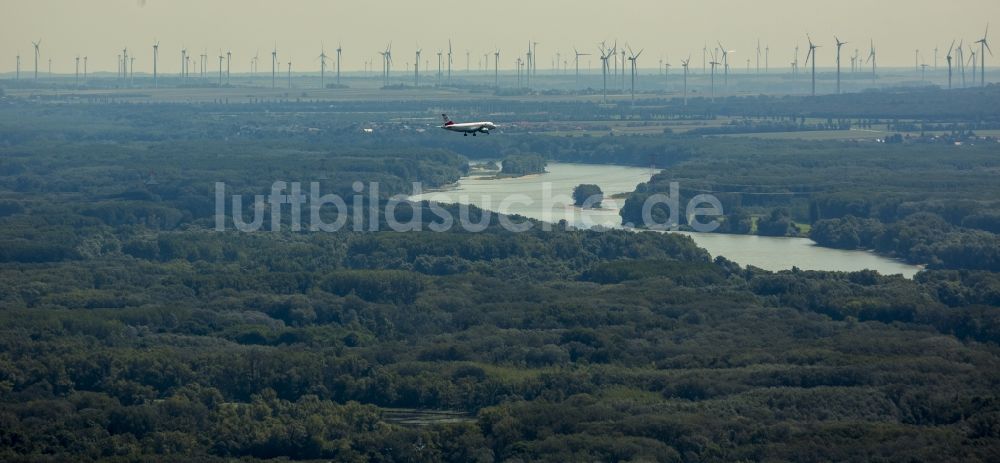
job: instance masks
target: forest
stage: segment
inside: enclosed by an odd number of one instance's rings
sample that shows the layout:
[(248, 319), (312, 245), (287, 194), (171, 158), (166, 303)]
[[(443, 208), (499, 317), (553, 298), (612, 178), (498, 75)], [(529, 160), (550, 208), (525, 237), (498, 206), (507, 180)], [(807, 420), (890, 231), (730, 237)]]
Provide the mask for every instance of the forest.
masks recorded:
[[(686, 137), (679, 135), (565, 138), (525, 135), (477, 137), (475, 148), (404, 133), (368, 139), (299, 130), (321, 124), (323, 115), (299, 114), (281, 130), (257, 130), (263, 113), (235, 114), (210, 105), (55, 105), (0, 100), (0, 461), (264, 460), (383, 461), (996, 461), (1000, 458), (1000, 278), (996, 266), (995, 147), (965, 146), (941, 154), (940, 147)], [(796, 226), (830, 246), (874, 248), (931, 264), (914, 279), (864, 272), (767, 271), (710, 256), (685, 235), (609, 230), (504, 231), (494, 214), (485, 231), (412, 232), (269, 230), (253, 233), (214, 230), (214, 184), (247, 199), (267, 193), (273, 181), (319, 182), (324, 191), (350, 195), (355, 181), (379, 182), (380, 190), (362, 208), (408, 191), (415, 180), (431, 188), (452, 183), (468, 171), (468, 158), (500, 159), (534, 153), (530, 160), (648, 165), (651, 153), (664, 171), (631, 195), (649, 194), (671, 180), (682, 182), (682, 192), (715, 191), (727, 207), (726, 225), (733, 232), (792, 233)], [(402, 410), (453, 412), (462, 418), (450, 423), (400, 424), (391, 417)]]
[[(731, 139), (706, 139), (693, 149), (693, 156), (668, 167), (639, 187), (627, 200), (622, 212), (623, 221), (642, 224), (641, 204), (652, 194), (669, 192), (669, 182), (681, 183), (681, 204), (696, 194), (711, 193), (721, 201), (727, 214), (720, 232), (753, 233), (772, 236), (805, 235), (825, 246), (848, 249), (872, 249), (887, 255), (936, 268), (1000, 271), (1000, 185), (994, 178), (1000, 167), (997, 142), (958, 146), (915, 144), (890, 144), (832, 141), (787, 141)], [(654, 207), (654, 218), (666, 214)]]

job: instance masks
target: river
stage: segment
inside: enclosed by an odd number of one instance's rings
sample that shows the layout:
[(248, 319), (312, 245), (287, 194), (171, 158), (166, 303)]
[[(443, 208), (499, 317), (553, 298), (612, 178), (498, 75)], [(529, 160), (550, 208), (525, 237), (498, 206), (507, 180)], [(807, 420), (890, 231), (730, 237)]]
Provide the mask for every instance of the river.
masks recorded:
[[(544, 174), (513, 178), (491, 179), (485, 174), (474, 174), (463, 178), (451, 189), (412, 196), (411, 200), (431, 200), (443, 203), (470, 204), (488, 210), (551, 222), (565, 220), (579, 227), (600, 225), (620, 228), (619, 208), (625, 199), (616, 200), (611, 198), (614, 194), (631, 192), (639, 184), (651, 178), (649, 169), (622, 166), (561, 163), (550, 163)], [(883, 274), (901, 274), (910, 279), (922, 268), (868, 252), (840, 250), (822, 247), (808, 238), (765, 237), (748, 235), (678, 232), (690, 236), (697, 244), (714, 256), (721, 256), (744, 265), (752, 265), (763, 269), (775, 271), (796, 267), (807, 270), (855, 271), (867, 269), (875, 270)], [(583, 210), (572, 205), (571, 192), (578, 184), (591, 183), (600, 186), (606, 198), (600, 210)]]

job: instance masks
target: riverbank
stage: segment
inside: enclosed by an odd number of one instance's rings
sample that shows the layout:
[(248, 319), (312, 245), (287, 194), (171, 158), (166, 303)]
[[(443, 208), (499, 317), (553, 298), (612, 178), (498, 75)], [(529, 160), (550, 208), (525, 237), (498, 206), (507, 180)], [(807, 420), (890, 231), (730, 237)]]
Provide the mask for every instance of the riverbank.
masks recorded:
[[(468, 176), (459, 180), (456, 188), (447, 191), (429, 192), (410, 198), (413, 200), (431, 200), (443, 203), (461, 203), (473, 205), (483, 209), (506, 214), (516, 214), (533, 219), (554, 223), (564, 220), (569, 224), (579, 228), (590, 228), (598, 226), (609, 228), (622, 228), (619, 212), (625, 196), (651, 177), (648, 168), (607, 165), (560, 163), (549, 163), (546, 174), (500, 179), (486, 179)], [(738, 263), (773, 271), (793, 269), (844, 271), (875, 270), (883, 274), (901, 274), (910, 279), (923, 268), (865, 251), (849, 251), (823, 247), (808, 238), (711, 233), (696, 233), (679, 231), (690, 237), (713, 256), (721, 256)], [(601, 209), (582, 209), (573, 205), (571, 195), (573, 188), (582, 183), (598, 184), (606, 194)], [(520, 201), (505, 204), (502, 200), (516, 196)]]

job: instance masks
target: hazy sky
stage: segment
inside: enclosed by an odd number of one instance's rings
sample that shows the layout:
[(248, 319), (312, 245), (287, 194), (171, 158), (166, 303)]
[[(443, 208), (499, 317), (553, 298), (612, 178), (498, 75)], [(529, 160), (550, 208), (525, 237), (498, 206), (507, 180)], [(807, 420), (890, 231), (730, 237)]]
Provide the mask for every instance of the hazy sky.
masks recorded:
[[(757, 37), (771, 48), (771, 67), (787, 67), (797, 43), (803, 46), (800, 59), (804, 60), (807, 31), (819, 45), (819, 65), (834, 65), (833, 34), (851, 43), (844, 48), (844, 67), (856, 46), (866, 55), (869, 37), (875, 39), (880, 65), (914, 66), (914, 49), (922, 49), (925, 63), (933, 65), (935, 45), (940, 48), (939, 65), (945, 66), (944, 55), (953, 38), (964, 38), (967, 43), (981, 37), (989, 20), (1000, 28), (1000, 0), (826, 0), (636, 0), (630, 1), (550, 0), (461, 1), (371, 0), (331, 1), (307, 0), (1, 0), (0, 13), (5, 21), (0, 31), (0, 72), (14, 70), (16, 53), (22, 54), (22, 71), (32, 68), (31, 40), (42, 39), (40, 69), (44, 72), (51, 57), (54, 72), (73, 73), (75, 55), (89, 55), (89, 70), (115, 71), (117, 54), (126, 46), (135, 51), (137, 72), (150, 70), (153, 40), (159, 40), (162, 72), (178, 72), (181, 46), (217, 57), (220, 48), (233, 50), (233, 72), (248, 71), (250, 57), (259, 49), (262, 71), (270, 67), (268, 52), (276, 42), (281, 62), (293, 61), (293, 70), (317, 69), (321, 41), (329, 53), (342, 41), (344, 70), (360, 69), (364, 59), (372, 57), (391, 40), (396, 69), (402, 71), (412, 60), (417, 44), (424, 49), (423, 58), (436, 67), (436, 51), (453, 38), (456, 69), (465, 69), (465, 50), (472, 50), (471, 68), (475, 69), (486, 50), (501, 49), (501, 68), (512, 68), (517, 54), (524, 54), (529, 39), (539, 42), (539, 70), (549, 69), (556, 50), (569, 60), (575, 44), (581, 52), (596, 53), (596, 42), (616, 40), (646, 50), (640, 59), (640, 67), (655, 67), (660, 58), (669, 57), (674, 65), (689, 54), (700, 69), (703, 44), (719, 41), (737, 53), (729, 59), (735, 68), (744, 68), (747, 58), (754, 58)], [(594, 56), (581, 58), (581, 68), (590, 60), (596, 70), (598, 61)], [(1000, 57), (986, 61), (988, 66), (1000, 61)]]

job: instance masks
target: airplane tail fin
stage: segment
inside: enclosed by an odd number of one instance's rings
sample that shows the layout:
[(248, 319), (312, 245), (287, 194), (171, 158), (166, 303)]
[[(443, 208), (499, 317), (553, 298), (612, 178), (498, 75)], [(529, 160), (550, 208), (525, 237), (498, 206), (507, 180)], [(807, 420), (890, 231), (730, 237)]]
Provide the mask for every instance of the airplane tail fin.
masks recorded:
[(442, 117), (444, 121), (444, 125), (451, 125), (455, 123), (445, 114), (442, 114)]

